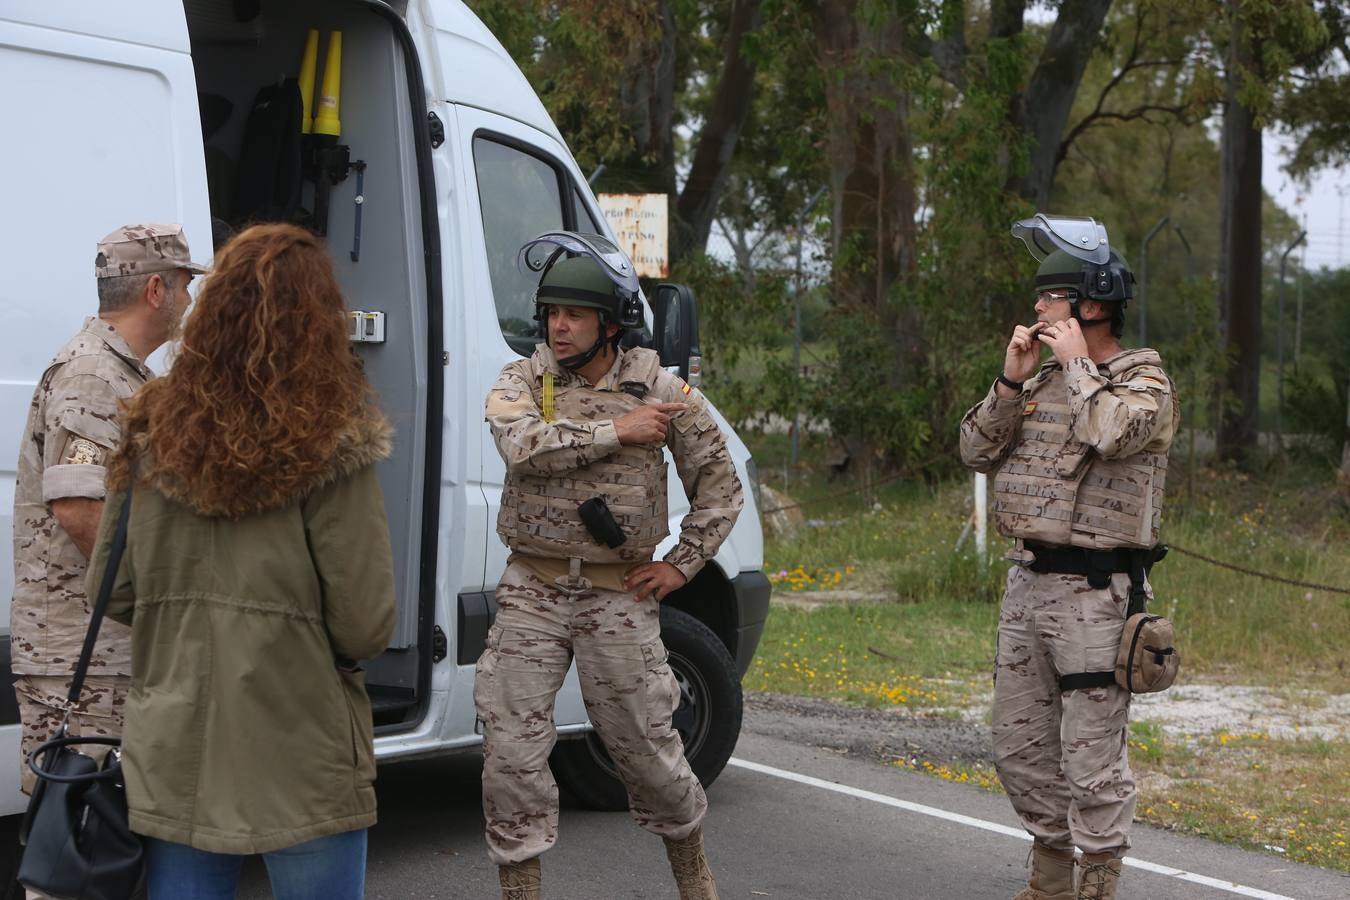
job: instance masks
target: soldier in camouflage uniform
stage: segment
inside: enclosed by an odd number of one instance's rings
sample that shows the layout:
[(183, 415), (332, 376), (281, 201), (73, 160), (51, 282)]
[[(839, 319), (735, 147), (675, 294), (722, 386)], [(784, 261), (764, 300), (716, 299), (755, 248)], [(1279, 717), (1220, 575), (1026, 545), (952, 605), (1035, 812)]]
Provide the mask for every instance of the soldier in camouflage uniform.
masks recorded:
[[(641, 324), (634, 278), (629, 289), (616, 286), (595, 256), (577, 255), (546, 267), (537, 292), (537, 312), (548, 333), (531, 358), (506, 365), (486, 400), (486, 419), (508, 470), (497, 530), (512, 552), (496, 593), (499, 610), (476, 670), (475, 701), (484, 736), (483, 796), (489, 857), (499, 865), (505, 900), (528, 900), (539, 897), (539, 856), (556, 842), (559, 798), (548, 760), (555, 741), (553, 701), (575, 654), (586, 711), (627, 786), (632, 814), (639, 826), (663, 837), (682, 900), (716, 898), (716, 887), (703, 850), (701, 823), (708, 804), (671, 721), (680, 696), (660, 635), (659, 602), (684, 584), (717, 552), (743, 505), (742, 489), (723, 438), (701, 394), (662, 367), (654, 350), (618, 348), (621, 329)], [(690, 503), (677, 544), (660, 562), (651, 560), (656, 546), (667, 535), (665, 446), (670, 449)], [(577, 506), (596, 496), (603, 498), (621, 533), (622, 543), (602, 543), (587, 530)]]
[[(962, 421), (960, 443), (963, 463), (979, 472), (995, 472), (993, 513), (1000, 533), (1017, 540), (1000, 613), (993, 716), (995, 764), (1012, 804), (1033, 839), (1032, 879), (1014, 900), (1065, 900), (1114, 897), (1135, 805), (1135, 788), (1126, 757), (1129, 694), (1111, 678), (1126, 616), (1134, 563), (1150, 556), (1157, 541), (1168, 451), (1178, 423), (1173, 388), (1156, 351), (1122, 349), (1123, 309), (1134, 281), (1123, 260), (1105, 247), (1105, 229), (1101, 229), (1102, 254), (1091, 260), (1056, 248), (1045, 257), (1036, 276), (1038, 322), (1014, 328), (999, 379)], [(1054, 359), (1041, 366), (1041, 349), (1050, 348)], [(1083, 853), (1075, 884), (1075, 846)]]
[[(118, 405), (153, 375), (143, 361), (171, 335), (189, 303), (188, 283), (205, 268), (191, 261), (183, 231), (179, 225), (135, 225), (118, 229), (98, 244), (95, 264), (100, 312), (85, 321), (79, 333), (59, 351), (37, 383), (19, 453), (14, 515), (15, 592), (11, 609), (11, 656), (22, 726), (23, 790), (30, 793), (35, 781), (26, 761), (34, 747), (51, 738), (66, 716), (66, 697), (89, 623), (91, 601), (84, 592), (84, 574), (103, 507), (105, 463), (119, 443)], [(95, 647), (80, 702), (69, 715), (68, 732), (74, 735), (119, 735), (131, 670), (128, 628), (105, 620)]]

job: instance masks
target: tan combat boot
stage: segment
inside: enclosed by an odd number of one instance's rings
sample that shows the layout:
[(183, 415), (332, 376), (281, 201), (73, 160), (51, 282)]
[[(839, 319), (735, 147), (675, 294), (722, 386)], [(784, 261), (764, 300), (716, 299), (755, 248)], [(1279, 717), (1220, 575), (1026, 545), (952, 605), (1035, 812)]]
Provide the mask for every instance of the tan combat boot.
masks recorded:
[(540, 900), (541, 872), (540, 861), (537, 857), (517, 863), (499, 865), (499, 879), (502, 890), (502, 900)]
[(663, 838), (681, 900), (719, 900), (715, 882), (705, 855), (701, 829), (696, 829), (684, 839)]
[(1028, 886), (1016, 895), (1012, 900), (1075, 900), (1074, 887), (1074, 850), (1055, 850), (1039, 843), (1033, 843), (1032, 854), (1032, 870)]
[(1111, 852), (1083, 854), (1081, 862), (1081, 871), (1077, 896), (1078, 900), (1113, 900), (1116, 896), (1116, 885), (1122, 869), (1122, 861)]

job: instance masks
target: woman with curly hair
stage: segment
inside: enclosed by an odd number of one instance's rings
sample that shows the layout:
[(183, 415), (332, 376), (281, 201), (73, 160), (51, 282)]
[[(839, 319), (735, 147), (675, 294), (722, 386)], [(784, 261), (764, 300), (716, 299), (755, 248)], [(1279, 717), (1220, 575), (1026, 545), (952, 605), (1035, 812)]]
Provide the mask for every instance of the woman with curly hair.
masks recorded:
[(109, 495), (88, 577), (97, 590), (122, 505), (131, 502), (127, 541), (107, 615), (132, 627), (132, 684), (127, 704), (123, 759), (131, 828), (146, 838), (147, 883), (150, 899), (233, 898), (243, 856), (262, 853), (278, 900), (361, 898), (363, 890), (367, 828), (376, 820), (371, 710), (357, 661), (383, 652), (396, 616), (386, 515), (373, 464), (389, 455), (392, 434), (348, 345), (344, 304), (323, 244), (309, 232), (283, 223), (249, 227), (221, 249), (184, 327), (180, 351), (169, 373), (143, 387), (126, 406), (122, 449), (109, 466)]

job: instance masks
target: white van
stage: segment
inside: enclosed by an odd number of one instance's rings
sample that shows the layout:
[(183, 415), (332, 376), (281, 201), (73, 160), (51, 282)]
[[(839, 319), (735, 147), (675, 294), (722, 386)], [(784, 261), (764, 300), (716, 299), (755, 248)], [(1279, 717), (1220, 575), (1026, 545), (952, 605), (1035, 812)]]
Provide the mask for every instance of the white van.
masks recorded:
[[(395, 554), (400, 619), (390, 648), (368, 666), (379, 759), (390, 760), (478, 747), (472, 693), (473, 669), (494, 610), (493, 591), (507, 554), (494, 529), (505, 471), (482, 418), (483, 400), (502, 365), (533, 350), (529, 278), (516, 269), (516, 251), (528, 238), (553, 228), (610, 233), (580, 170), (538, 98), (502, 46), (459, 0), (144, 0), (120, 5), (99, 0), (12, 0), (0, 6), (0, 168), (5, 186), (0, 226), (0, 310), (11, 327), (0, 365), (0, 669), (8, 670), (13, 492), (17, 453), (34, 385), (50, 358), (97, 308), (91, 257), (96, 240), (125, 222), (183, 222), (196, 259), (210, 255), (213, 214), (225, 220), (266, 214), (257, 204), (294, 180), (294, 158), (268, 130), (272, 111), (259, 90), (297, 76), (309, 29), (341, 33), (340, 143), (353, 165), (330, 153), (327, 166), (339, 180), (302, 176), (299, 208), (314, 210), (316, 180), (327, 186), (327, 237), (340, 282), (354, 311), (354, 340), (398, 434), (395, 456), (379, 467)], [(706, 783), (716, 777), (735, 745), (741, 722), (740, 680), (759, 642), (768, 606), (753, 464), (743, 444), (721, 419), (746, 490), (747, 506), (715, 561), (664, 603), (662, 625), (683, 696), (676, 722), (696, 771)], [(574, 671), (558, 698), (555, 715), (562, 736), (552, 762), (559, 781), (586, 804), (624, 809), (627, 799), (588, 724)], [(0, 685), (0, 814), (19, 812), (19, 727), (13, 692)], [(660, 340), (666, 363), (687, 367), (692, 349), (692, 297), (684, 290), (661, 289), (655, 305), (673, 304)], [(688, 504), (673, 472), (670, 505), (672, 543)]]

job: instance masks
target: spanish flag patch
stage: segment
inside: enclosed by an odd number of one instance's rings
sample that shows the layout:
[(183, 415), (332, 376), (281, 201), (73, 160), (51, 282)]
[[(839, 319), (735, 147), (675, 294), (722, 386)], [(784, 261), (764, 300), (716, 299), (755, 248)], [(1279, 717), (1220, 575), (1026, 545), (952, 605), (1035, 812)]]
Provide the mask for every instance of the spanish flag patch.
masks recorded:
[(1023, 410), (1023, 416), (1031, 416), (1036, 410), (1038, 405), (1037, 401), (1028, 401)]
[(683, 394), (688, 395), (691, 393), (691, 389), (690, 385), (686, 382), (682, 382), (681, 391), (682, 389)]

